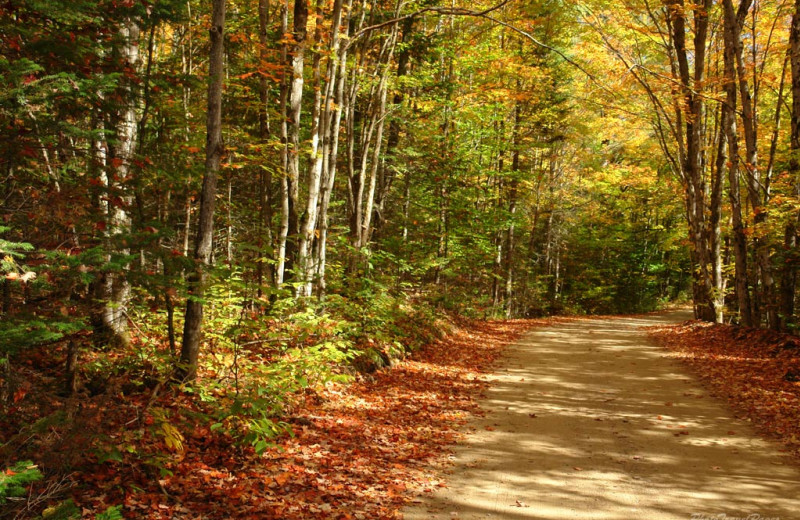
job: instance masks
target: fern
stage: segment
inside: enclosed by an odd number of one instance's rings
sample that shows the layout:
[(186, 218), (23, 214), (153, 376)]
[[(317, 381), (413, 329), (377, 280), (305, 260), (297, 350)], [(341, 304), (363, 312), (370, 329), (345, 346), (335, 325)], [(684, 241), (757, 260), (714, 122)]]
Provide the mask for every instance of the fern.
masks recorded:
[(123, 518), (121, 511), (121, 506), (112, 506), (105, 511), (95, 516), (95, 520), (122, 520)]
[(31, 461), (20, 461), (4, 471), (0, 474), (0, 504), (6, 504), (9, 498), (19, 498), (27, 495), (27, 491), (26, 486), (41, 479), (43, 475)]

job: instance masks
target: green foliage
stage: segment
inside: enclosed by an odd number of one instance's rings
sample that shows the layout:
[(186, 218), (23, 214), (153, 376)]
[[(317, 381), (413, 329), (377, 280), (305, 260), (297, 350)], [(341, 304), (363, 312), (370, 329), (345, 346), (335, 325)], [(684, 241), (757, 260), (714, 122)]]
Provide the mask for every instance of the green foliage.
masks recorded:
[(3, 471), (0, 475), (0, 504), (6, 504), (9, 499), (25, 497), (28, 492), (27, 486), (43, 478), (42, 474), (37, 467), (30, 461), (19, 461)]
[(122, 506), (112, 506), (105, 511), (96, 515), (95, 516), (95, 520), (121, 520), (124, 518), (122, 514)]
[(68, 499), (55, 506), (50, 507), (42, 511), (41, 520), (74, 520), (81, 517), (81, 512), (72, 499)]
[[(81, 511), (71, 499), (69, 499), (55, 506), (51, 507), (45, 510), (41, 515), (40, 520), (76, 520), (82, 517)], [(104, 511), (95, 515), (93, 520), (122, 520), (122, 506), (111, 506)]]
[(68, 321), (53, 319), (43, 319), (23, 315), (19, 315), (0, 322), (0, 352), (7, 354), (14, 354), (26, 348), (55, 342), (69, 335), (86, 328), (86, 324), (79, 320)]
[[(30, 493), (29, 485), (41, 480), (43, 475), (31, 461), (20, 461), (0, 472), (0, 505), (6, 505), (10, 500), (23, 499)], [(81, 511), (70, 498), (69, 499), (44, 510), (39, 518), (43, 520), (73, 520), (81, 518)], [(121, 506), (112, 506), (94, 516), (95, 520), (122, 520)]]
[[(27, 251), (32, 251), (34, 248), (32, 244), (25, 242), (18, 242), (10, 241), (0, 237), (0, 257), (3, 257), (0, 265), (0, 269), (2, 273), (14, 272), (18, 267), (14, 262), (14, 258), (19, 258), (23, 257), (23, 253)], [(7, 233), (12, 230), (8, 227), (0, 225), (0, 234)]]

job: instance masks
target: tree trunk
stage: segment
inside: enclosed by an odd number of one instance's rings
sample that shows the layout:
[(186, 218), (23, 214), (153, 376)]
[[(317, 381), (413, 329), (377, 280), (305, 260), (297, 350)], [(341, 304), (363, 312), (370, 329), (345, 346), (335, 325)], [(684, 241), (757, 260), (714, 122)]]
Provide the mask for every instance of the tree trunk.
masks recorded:
[[(294, 8), (293, 31), (294, 43), (290, 59), (292, 78), (289, 94), (288, 159), (286, 177), (288, 200), (288, 237), (286, 245), (287, 264), (294, 267), (295, 271), (302, 270), (302, 266), (296, 264), (297, 258), (299, 231), (299, 217), (298, 213), (300, 172), (300, 137), (304, 79), (304, 71), (305, 55), (307, 44), (307, 26), (309, 11), (307, 0), (295, 0)], [(296, 278), (300, 273), (294, 273)]]
[[(315, 90), (316, 94), (312, 133), (312, 164), (309, 177), (308, 199), (299, 237), (298, 264), (303, 284), (298, 287), (298, 296), (310, 296), (312, 292), (313, 277), (316, 273), (313, 251), (313, 246), (318, 229), (321, 206), (325, 205), (325, 219), (327, 219), (327, 206), (330, 195), (329, 183), (332, 179), (327, 170), (330, 164), (331, 126), (335, 121), (335, 115), (338, 109), (334, 103), (335, 90), (338, 84), (339, 63), (340, 30), (342, 11), (342, 0), (334, 0), (330, 41), (328, 48), (331, 57), (328, 61), (324, 86), (320, 84), (321, 80), (320, 70), (321, 62), (319, 52), (315, 57), (314, 64)], [(321, 40), (321, 34), (316, 40)]]
[(694, 258), (697, 268), (695, 280), (695, 311), (698, 318), (714, 322), (716, 318), (712, 294), (712, 276), (709, 268), (710, 256), (708, 248), (705, 195), (706, 191), (704, 172), (705, 161), (704, 144), (705, 125), (704, 120), (705, 105), (702, 93), (705, 74), (705, 61), (708, 33), (708, 14), (711, 7), (711, 0), (703, 0), (703, 5), (693, 6), (694, 36), (694, 46), (692, 60), (695, 69), (690, 73), (690, 61), (686, 43), (686, 35), (691, 34), (686, 27), (686, 7), (683, 0), (666, 0), (666, 4), (669, 10), (669, 21), (684, 104), (683, 110), (689, 111), (684, 119), (685, 129), (685, 152), (682, 156), (681, 167), (683, 171), (688, 219)]
[[(276, 286), (282, 286), (286, 278), (288, 246), (290, 227), (290, 212), (291, 208), (290, 197), (290, 187), (288, 179), (289, 159), (290, 153), (288, 131), (288, 96), (289, 91), (288, 72), (289, 55), (288, 50), (288, 43), (284, 43), (282, 50), (282, 62), (285, 66), (281, 76), (280, 97), (279, 101), (281, 118), (281, 140), (282, 144), (281, 163), (284, 174), (281, 178), (281, 219), (278, 242), (278, 257), (276, 277)], [(287, 34), (288, 30), (288, 0), (281, 10), (281, 34)]]
[(213, 7), (210, 31), (211, 46), (209, 59), (208, 86), (206, 161), (201, 194), (197, 236), (194, 254), (195, 268), (188, 280), (188, 293), (181, 353), (176, 373), (179, 380), (193, 380), (197, 373), (203, 318), (203, 301), (205, 285), (207, 278), (206, 270), (210, 262), (213, 244), (213, 226), (218, 174), (223, 151), (222, 130), (222, 99), (224, 52), (225, 0), (213, 0)]
[(712, 286), (713, 290), (712, 299), (716, 323), (724, 323), (724, 303), (725, 279), (722, 271), (721, 244), (721, 218), (726, 156), (726, 142), (724, 128), (725, 111), (721, 106), (718, 115), (717, 145), (715, 166), (712, 173), (712, 187), (710, 199), (709, 232), (709, 243), (712, 271)]
[[(514, 279), (515, 228), (515, 223), (517, 204), (518, 178), (520, 166), (520, 137), (521, 109), (520, 102), (516, 102), (514, 113), (514, 125), (512, 134), (512, 164), (511, 173), (512, 177), (509, 183), (508, 204), (509, 223), (506, 230), (505, 249), (506, 258), (505, 273), (505, 309), (507, 318), (511, 318), (513, 309)], [(520, 81), (518, 80), (516, 89), (520, 90)]]
[[(272, 168), (262, 167), (259, 174), (259, 212), (257, 228), (258, 256), (256, 266), (257, 294), (261, 296), (263, 292), (264, 269), (269, 285), (274, 285), (275, 281), (274, 270), (274, 256), (272, 228)], [(259, 139), (262, 147), (267, 148), (271, 133), (267, 108), (269, 101), (269, 85), (266, 75), (262, 74), (259, 80)], [(259, 18), (259, 53), (262, 63), (267, 63), (269, 58), (267, 50), (268, 42), (268, 35), (267, 28), (269, 24), (270, 10), (269, 0), (259, 0), (258, 6)], [(269, 262), (264, 262), (261, 258), (269, 259)]]
[(66, 396), (71, 396), (78, 390), (78, 371), (79, 349), (79, 345), (78, 341), (74, 339), (70, 339), (68, 342), (65, 365), (64, 392)]
[[(348, 202), (351, 245), (353, 249), (349, 265), (350, 272), (356, 271), (368, 246), (372, 232), (372, 218), (378, 181), (377, 177), (380, 163), (386, 114), (390, 65), (396, 48), (398, 28), (395, 23), (379, 54), (374, 75), (379, 79), (376, 87), (371, 88), (368, 106), (369, 122), (361, 133), (358, 168), (354, 168), (355, 157), (354, 140), (349, 143), (350, 175)], [(356, 86), (354, 81), (349, 103), (352, 116), (355, 116)], [(349, 133), (355, 130), (355, 118), (351, 117), (348, 126)]]
[[(789, 53), (791, 68), (791, 82), (792, 100), (790, 146), (791, 154), (788, 167), (793, 186), (794, 196), (800, 196), (800, 129), (800, 0), (796, 0), (792, 21), (789, 42)], [(797, 253), (798, 214), (789, 216), (784, 232), (784, 253), (785, 257), (782, 271), (781, 300), (781, 312), (785, 329), (793, 328), (796, 324), (795, 313), (795, 299), (797, 280), (797, 267), (795, 258)]]
[(725, 42), (733, 46), (733, 55), (737, 73), (742, 122), (745, 140), (746, 174), (748, 193), (754, 211), (755, 245), (755, 254), (762, 286), (762, 300), (766, 313), (768, 326), (773, 329), (781, 328), (774, 295), (774, 283), (768, 243), (765, 237), (759, 236), (759, 232), (765, 228), (768, 216), (767, 209), (769, 198), (769, 178), (761, 176), (758, 166), (757, 128), (756, 108), (747, 78), (748, 72), (743, 59), (743, 44), (741, 34), (744, 21), (753, 0), (742, 0), (735, 12), (732, 0), (723, 0), (724, 15), (726, 23), (733, 33)]
[(722, 107), (722, 124), (725, 134), (729, 152), (728, 169), (729, 188), (728, 192), (731, 209), (732, 229), (732, 240), (735, 270), (735, 291), (737, 299), (740, 324), (744, 326), (752, 326), (751, 301), (748, 280), (747, 238), (744, 231), (744, 224), (740, 192), (739, 171), (739, 147), (736, 118), (737, 93), (734, 48), (733, 42), (736, 36), (736, 27), (726, 20), (724, 31), (724, 71), (725, 77), (724, 88), (726, 95), (726, 100)]
[[(395, 176), (397, 166), (394, 162), (395, 151), (400, 141), (401, 127), (400, 121), (396, 118), (392, 118), (389, 125), (384, 157), (381, 161), (373, 215), (373, 231), (378, 230), (383, 224), (385, 220), (385, 207)], [(400, 41), (401, 46), (398, 56), (395, 80), (398, 81), (407, 74), (410, 60), (410, 46), (405, 45), (410, 38), (415, 18), (410, 16), (403, 22), (402, 35)], [(399, 107), (403, 102), (405, 98), (403, 90), (397, 90), (392, 100), (393, 107)]]
[[(131, 250), (126, 244), (125, 235), (131, 232), (132, 221), (128, 211), (133, 203), (129, 188), (132, 162), (136, 148), (138, 133), (137, 107), (133, 81), (123, 76), (120, 80), (123, 105), (114, 116), (115, 139), (112, 146), (107, 142), (108, 158), (108, 169), (101, 174), (101, 181), (107, 190), (104, 205), (107, 221), (106, 230), (108, 261), (129, 255)], [(130, 285), (124, 273), (128, 269), (127, 265), (106, 271), (98, 282), (96, 295), (103, 304), (95, 320), (96, 343), (122, 347), (128, 344), (127, 306), (130, 299)], [(135, 70), (139, 63), (139, 52), (138, 43), (140, 28), (133, 19), (127, 19), (119, 31), (123, 42), (118, 59), (120, 68)]]
[[(329, 145), (326, 150), (323, 167), (324, 177), (319, 220), (320, 234), (317, 247), (315, 263), (318, 282), (318, 294), (320, 299), (324, 299), (326, 288), (327, 243), (329, 226), (328, 217), (328, 212), (330, 200), (334, 185), (337, 168), (338, 149), (346, 80), (347, 76), (347, 47), (338, 46), (338, 60), (340, 68), (338, 75), (331, 75), (337, 81), (331, 83), (333, 96), (331, 100), (333, 107), (333, 112), (330, 116), (330, 121), (327, 129)], [(346, 10), (346, 17), (343, 25), (345, 38), (349, 37), (350, 14), (352, 10), (352, 0), (349, 0)]]

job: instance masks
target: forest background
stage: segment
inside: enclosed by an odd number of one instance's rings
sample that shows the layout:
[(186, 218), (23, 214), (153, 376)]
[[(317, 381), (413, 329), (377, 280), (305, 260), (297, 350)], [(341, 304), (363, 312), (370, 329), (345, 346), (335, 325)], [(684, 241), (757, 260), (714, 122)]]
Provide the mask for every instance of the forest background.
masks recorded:
[[(28, 434), (76, 419), (67, 403), (116, 391), (143, 396), (147, 408), (166, 386), (195, 396), (198, 412), (261, 452), (291, 428), (282, 420), (298, 395), (351, 376), (350, 368), (368, 372), (428, 342), (442, 328), (442, 315), (476, 318), (641, 312), (691, 299), (698, 319), (795, 332), (800, 128), (800, 2), (533, 0), (480, 5), (428, 1), (124, 0), (10, 0), (0, 3), (0, 250), (2, 254), (2, 320), (0, 324), (4, 457), (10, 464), (33, 445)], [(172, 409), (156, 408), (156, 427), (164, 443), (181, 444)]]

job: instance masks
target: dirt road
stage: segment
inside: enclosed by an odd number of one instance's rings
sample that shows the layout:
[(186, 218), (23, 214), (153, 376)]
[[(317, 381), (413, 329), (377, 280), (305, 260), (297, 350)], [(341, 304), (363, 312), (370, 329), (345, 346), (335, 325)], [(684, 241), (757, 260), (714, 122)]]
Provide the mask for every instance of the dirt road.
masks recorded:
[(774, 518), (800, 520), (800, 471), (772, 442), (759, 438), (747, 422), (736, 419), (725, 403), (713, 397), (680, 364), (650, 342), (640, 327), (690, 318), (685, 311), (657, 316), (584, 320), (531, 331), (511, 350), (504, 365), (493, 377), (483, 405), (487, 416), (471, 424), (475, 430), (456, 450), (453, 467), (448, 469), (447, 486), (405, 511), (405, 519), (573, 519), (622, 520)]

